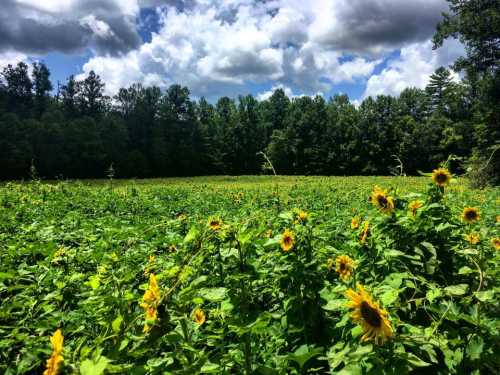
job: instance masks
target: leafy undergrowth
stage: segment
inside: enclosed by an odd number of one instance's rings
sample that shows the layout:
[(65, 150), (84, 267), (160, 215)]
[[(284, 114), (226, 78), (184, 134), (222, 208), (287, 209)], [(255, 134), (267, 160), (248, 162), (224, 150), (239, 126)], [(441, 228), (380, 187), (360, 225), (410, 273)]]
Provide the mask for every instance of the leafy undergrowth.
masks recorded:
[(318, 374), (493, 373), (500, 367), (499, 248), (499, 190), (474, 191), (465, 189), (459, 180), (451, 184), (426, 178), (222, 177), (141, 182), (53, 183), (8, 183), (0, 188), (0, 374), (41, 374), (52, 365), (51, 374), (245, 374)]

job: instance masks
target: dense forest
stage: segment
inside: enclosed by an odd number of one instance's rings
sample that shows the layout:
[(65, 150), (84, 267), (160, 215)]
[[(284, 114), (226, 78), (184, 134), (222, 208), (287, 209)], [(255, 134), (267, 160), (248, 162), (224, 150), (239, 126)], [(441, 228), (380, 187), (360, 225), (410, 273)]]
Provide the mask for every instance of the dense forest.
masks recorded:
[[(250, 95), (233, 98), (223, 97), (213, 104), (204, 99), (193, 100), (187, 87), (173, 85), (164, 91), (157, 87), (144, 87), (139, 84), (120, 89), (115, 97), (104, 96), (104, 82), (93, 72), (79, 82), (72, 75), (63, 86), (52, 88), (49, 69), (41, 62), (34, 63), (31, 70), (24, 62), (3, 69), (0, 76), (0, 179), (24, 179), (35, 169), (42, 178), (79, 178), (104, 177), (111, 172), (118, 177), (186, 176), (194, 175), (270, 173), (264, 154), (269, 158), (278, 174), (323, 175), (364, 175), (411, 174), (430, 170), (450, 155), (469, 160), (469, 166), (478, 169), (485, 165), (492, 174), (498, 173), (499, 152), (494, 153), (499, 141), (499, 102), (498, 35), (488, 25), (474, 34), (474, 27), (468, 6), (456, 1), (453, 17), (448, 15), (438, 28), (434, 42), (437, 48), (446, 37), (460, 34), (468, 54), (453, 66), (464, 78), (459, 82), (454, 81), (449, 70), (443, 66), (436, 70), (425, 89), (407, 88), (398, 97), (386, 96), (368, 97), (356, 108), (346, 95), (337, 95), (327, 100), (320, 96), (288, 98), (280, 88), (269, 99), (261, 101)], [(456, 163), (456, 171), (465, 171), (467, 165)], [(476, 8), (471, 15), (480, 14)]]

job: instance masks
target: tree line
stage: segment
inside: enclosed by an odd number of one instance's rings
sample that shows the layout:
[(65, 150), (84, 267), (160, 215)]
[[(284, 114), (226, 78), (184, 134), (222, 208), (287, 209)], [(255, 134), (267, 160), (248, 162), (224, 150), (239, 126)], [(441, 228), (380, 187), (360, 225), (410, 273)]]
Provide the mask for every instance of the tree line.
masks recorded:
[(455, 83), (449, 70), (443, 67), (436, 70), (425, 89), (407, 88), (397, 97), (385, 95), (365, 98), (359, 106), (354, 106), (346, 95), (335, 95), (327, 100), (320, 96), (287, 97), (282, 89), (277, 89), (268, 99), (260, 101), (250, 94), (236, 99), (221, 97), (213, 104), (204, 99), (193, 100), (187, 87), (172, 85), (167, 90), (135, 84), (121, 90), (112, 98), (104, 94), (104, 82), (93, 72), (79, 82), (72, 75), (54, 96), (48, 67), (40, 62), (34, 63), (31, 70), (23, 62), (5, 67), (0, 75), (0, 179), (24, 179), (33, 168), (44, 178), (104, 178), (112, 165), (116, 177), (143, 177), (227, 174), (236, 175), (268, 172), (263, 152), (268, 157), (278, 174), (323, 175), (365, 175), (412, 174), (430, 170), (450, 155), (469, 160), (469, 171), (486, 171), (499, 181), (500, 152), (494, 153), (500, 142), (500, 87), (498, 35), (491, 25), (500, 19), (499, 3), (486, 0), (471, 3), (449, 0), (451, 12), (438, 27), (434, 42), (437, 48), (447, 37), (459, 35), (468, 55), (456, 61), (455, 70), (463, 72), (464, 79)]
[(419, 170), (428, 170), (451, 154), (466, 157), (480, 140), (475, 138), (474, 130), (478, 114), (476, 110), (472, 87), (469, 82), (455, 83), (447, 69), (441, 68), (436, 71), (425, 90), (409, 88), (396, 97), (382, 95), (365, 99), (357, 109), (346, 95), (336, 95), (326, 101), (322, 96), (289, 98), (278, 88), (267, 100), (259, 101), (251, 95), (241, 96), (236, 100), (223, 96), (213, 105), (204, 99), (192, 100), (187, 87), (172, 85), (164, 93), (157, 87), (144, 87), (138, 84), (122, 89), (112, 98), (104, 96), (104, 82), (92, 71), (85, 80), (77, 81), (72, 76), (56, 95), (50, 96), (52, 88), (47, 67), (42, 63), (34, 63), (30, 77), (27, 64), (21, 62), (16, 66), (7, 66), (3, 71), (0, 92), (0, 174), (3, 179), (27, 177), (32, 162), (40, 175), (47, 178), (64, 177), (103, 177), (111, 164), (119, 177), (179, 176), (211, 174), (262, 174), (265, 160), (259, 152), (266, 153), (279, 174), (349, 175), (354, 174), (389, 174), (402, 164), (404, 173), (415, 174)]

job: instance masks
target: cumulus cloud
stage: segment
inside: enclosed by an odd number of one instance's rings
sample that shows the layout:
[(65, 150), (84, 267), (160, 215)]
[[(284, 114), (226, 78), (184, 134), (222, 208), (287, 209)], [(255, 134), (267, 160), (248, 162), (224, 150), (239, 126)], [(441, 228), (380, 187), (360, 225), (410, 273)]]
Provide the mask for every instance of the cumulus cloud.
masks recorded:
[(43, 54), (51, 51), (72, 52), (80, 52), (87, 48), (91, 48), (98, 54), (110, 54), (115, 55), (138, 47), (141, 41), (136, 28), (136, 17), (139, 11), (139, 6), (136, 0), (91, 0), (87, 1), (69, 0), (2, 0), (2, 11), (0, 15), (0, 50), (14, 50), (29, 54)]
[[(438, 67), (443, 66), (447, 67), (464, 53), (463, 46), (455, 40), (447, 40), (442, 49), (436, 50), (432, 50), (432, 45), (431, 41), (412, 44), (406, 47), (402, 48), (399, 57), (388, 62), (386, 68), (382, 70), (379, 74), (373, 75), (368, 79), (365, 92), (362, 97), (381, 95), (397, 95), (407, 87), (413, 87), (422, 88), (426, 86), (429, 80), (429, 77)], [(458, 80), (458, 74), (454, 73), (455, 80)]]
[[(336, 83), (346, 81), (350, 82), (368, 77), (382, 60), (358, 56), (346, 59), (342, 51), (329, 49), (309, 39), (308, 27), (311, 23), (311, 16), (286, 1), (255, 2), (248, 0), (222, 0), (203, 3), (199, 2), (193, 8), (181, 10), (175, 6), (159, 7), (160, 29), (152, 35), (150, 42), (142, 44), (139, 48), (119, 57), (93, 57), (84, 67), (85, 74), (94, 69), (107, 82), (109, 93), (125, 83), (142, 82), (147, 77), (162, 77), (157, 84), (161, 86), (175, 82), (188, 86), (196, 96), (208, 96), (229, 95), (244, 92), (246, 83), (275, 82), (298, 92), (311, 95), (320, 92), (326, 92)], [(130, 74), (125, 74), (124, 66), (134, 66)]]
[[(82, 77), (92, 69), (104, 79), (108, 94), (114, 94), (119, 88), (138, 82), (165, 87), (175, 82), (189, 87), (195, 96), (217, 97), (224, 95), (232, 96), (249, 92), (249, 84), (264, 84), (289, 90), (290, 96), (328, 92), (338, 83), (367, 84), (365, 95), (381, 93), (398, 93), (405, 86), (423, 86), (434, 68), (451, 60), (444, 52), (431, 52), (429, 39), (448, 4), (443, 0), (310, 0), (69, 0), (3, 0), (3, 11), (0, 15), (0, 51), (16, 51), (26, 55), (41, 54), (51, 51), (74, 52), (89, 48), (95, 53), (83, 67)], [(154, 16), (154, 30), (144, 43), (137, 32), (152, 29), (141, 27), (146, 17), (140, 8), (151, 8), (146, 13)], [(387, 54), (401, 50), (400, 57), (389, 61), (383, 70), (373, 75), (379, 66), (386, 63)]]

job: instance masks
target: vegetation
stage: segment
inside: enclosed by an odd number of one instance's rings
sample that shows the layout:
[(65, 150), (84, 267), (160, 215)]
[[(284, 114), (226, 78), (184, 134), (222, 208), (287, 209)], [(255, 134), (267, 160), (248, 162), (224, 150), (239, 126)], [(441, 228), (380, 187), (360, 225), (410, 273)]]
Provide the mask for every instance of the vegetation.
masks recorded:
[(304, 177), (232, 177), (79, 183), (8, 183), (0, 188), (0, 373), (7, 374), (71, 374), (181, 374), (214, 373), (218, 374), (381, 373), (494, 373), (499, 367), (500, 218), (498, 214), (499, 188), (477, 191), (464, 188), (464, 180), (453, 181), (446, 169), (438, 169), (432, 177), (352, 177), (338, 178)]

